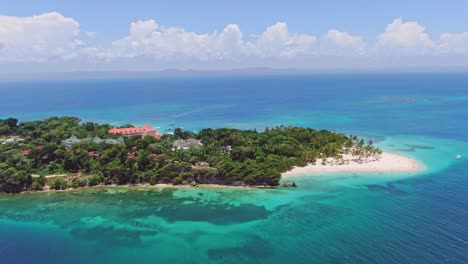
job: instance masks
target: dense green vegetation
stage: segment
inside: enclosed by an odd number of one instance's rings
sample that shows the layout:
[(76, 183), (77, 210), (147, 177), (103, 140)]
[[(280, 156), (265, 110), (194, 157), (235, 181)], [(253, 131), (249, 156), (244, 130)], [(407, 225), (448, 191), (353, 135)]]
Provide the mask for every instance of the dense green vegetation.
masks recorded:
[[(357, 155), (373, 155), (380, 152), (370, 143), (366, 145), (363, 140), (328, 131), (294, 127), (278, 127), (259, 132), (252, 130), (243, 131), (234, 129), (205, 129), (196, 134), (176, 128), (174, 136), (164, 136), (159, 140), (152, 137), (125, 137), (124, 144), (99, 144), (84, 141), (67, 148), (61, 141), (73, 135), (79, 138), (96, 137), (103, 139), (118, 138), (118, 136), (107, 134), (111, 126), (85, 122), (73, 117), (54, 117), (41, 121), (23, 122), (13, 119), (0, 120), (0, 141), (13, 138), (22, 139), (0, 145), (0, 192), (14, 193), (47, 188), (59, 190), (89, 186), (112, 184), (170, 183), (177, 184), (190, 184), (209, 183), (231, 185), (260, 185), (275, 186), (279, 184), (281, 173), (289, 170), (294, 166), (302, 166), (320, 159), (331, 157), (339, 158), (344, 153), (353, 152)], [(201, 140), (202, 146), (185, 149), (174, 149), (173, 144), (174, 140), (191, 138)], [(43, 176), (63, 173), (65, 177), (47, 178)]]

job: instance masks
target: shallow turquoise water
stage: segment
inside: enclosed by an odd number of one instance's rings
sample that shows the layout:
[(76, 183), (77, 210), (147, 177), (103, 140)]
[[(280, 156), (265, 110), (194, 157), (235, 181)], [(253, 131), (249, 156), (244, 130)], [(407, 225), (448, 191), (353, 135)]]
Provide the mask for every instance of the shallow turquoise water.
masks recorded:
[[(260, 128), (273, 125), (287, 124), (325, 128), (355, 134), (371, 139), (384, 149), (416, 158), (425, 165), (425, 171), (415, 174), (398, 174), (348, 173), (321, 175), (299, 175), (292, 178), (300, 187), (296, 189), (238, 189), (182, 188), (178, 189), (124, 188), (100, 188), (61, 193), (33, 194), (21, 196), (0, 196), (0, 263), (302, 263), (468, 263), (468, 163), (466, 158), (456, 162), (456, 153), (468, 158), (468, 75), (457, 74), (407, 75), (338, 75), (279, 77), (247, 77), (105, 81), (72, 81), (0, 83), (0, 93), (8, 95), (0, 97), (0, 116), (15, 115), (29, 120), (53, 114), (74, 114), (89, 120), (116, 123), (150, 123), (163, 129), (167, 122), (174, 121), (188, 129), (227, 126), (242, 128)], [(416, 103), (407, 103), (407, 98), (413, 98)]]

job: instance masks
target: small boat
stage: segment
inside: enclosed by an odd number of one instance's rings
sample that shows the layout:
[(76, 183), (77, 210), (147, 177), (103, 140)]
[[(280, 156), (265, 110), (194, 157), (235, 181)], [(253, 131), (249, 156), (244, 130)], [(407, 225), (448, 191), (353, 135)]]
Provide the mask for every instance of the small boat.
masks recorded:
[(461, 159), (461, 155), (457, 155), (456, 158), (456, 160), (460, 160)]
[(172, 126), (176, 124), (175, 122), (169, 122), (168, 125)]
[(168, 127), (168, 128), (165, 129), (169, 131), (173, 130), (173, 128), (172, 127)]

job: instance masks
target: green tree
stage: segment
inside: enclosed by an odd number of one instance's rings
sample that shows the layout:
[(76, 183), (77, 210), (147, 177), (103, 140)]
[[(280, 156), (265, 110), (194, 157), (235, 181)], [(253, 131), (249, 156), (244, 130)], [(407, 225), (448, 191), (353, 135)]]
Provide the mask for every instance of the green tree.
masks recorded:
[(46, 184), (46, 179), (44, 175), (40, 175), (39, 177), (33, 178), (32, 189), (36, 191), (43, 190), (43, 189)]
[(64, 179), (60, 178), (56, 179), (53, 185), (54, 189), (57, 190), (64, 190), (68, 188), (68, 184)]
[(5, 170), (0, 170), (0, 192), (13, 193), (17, 193), (26, 190), (30, 189), (32, 182), (32, 177), (24, 171), (18, 171), (14, 168), (10, 167)]

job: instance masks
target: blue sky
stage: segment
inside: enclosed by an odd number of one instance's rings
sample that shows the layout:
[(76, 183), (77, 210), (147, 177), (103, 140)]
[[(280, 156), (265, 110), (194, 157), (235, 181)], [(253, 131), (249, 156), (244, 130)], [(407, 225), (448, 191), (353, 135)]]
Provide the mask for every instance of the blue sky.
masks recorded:
[[(209, 0), (187, 1), (176, 0), (168, 1), (135, 0), (131, 1), (87, 0), (18, 0), (12, 1), (0, 0), (0, 68), (23, 69), (26, 62), (31, 70), (38, 69), (55, 71), (59, 69), (73, 70), (94, 69), (104, 70), (127, 69), (131, 70), (154, 69), (163, 69), (165, 65), (177, 68), (230, 68), (268, 66), (279, 67), (283, 65), (290, 67), (319, 69), (322, 64), (328, 69), (339, 63), (346, 69), (382, 69), (396, 67), (412, 69), (428, 67), (436, 68), (441, 60), (441, 67), (454, 68), (466, 66), (460, 57), (468, 54), (468, 20), (468, 1), (459, 0), (433, 1), (373, 1), (367, 0), (339, 1), (335, 0), (321, 1), (292, 0), (288, 1), (219, 1)], [(135, 26), (144, 28), (144, 38), (130, 34), (131, 23), (143, 22)], [(174, 34), (169, 28), (180, 28), (197, 36)], [(223, 38), (220, 34), (228, 28), (229, 38)], [(18, 36), (29, 31), (33, 32), (31, 37)], [(155, 38), (153, 32), (161, 32), (162, 37)], [(44, 17), (33, 17), (45, 14), (56, 14)], [(415, 58), (423, 62), (419, 64), (414, 62)], [(181, 41), (186, 41), (185, 46), (179, 45)], [(208, 41), (203, 34), (210, 34)], [(241, 41), (234, 47), (230, 44)], [(34, 28), (31, 24), (42, 26)], [(13, 30), (17, 26), (22, 29)], [(344, 39), (349, 41), (338, 43)]]
[(239, 0), (235, 1), (203, 0), (192, 1), (188, 0), (134, 0), (130, 1), (102, 0), (16, 0), (12, 1), (2, 0), (0, 4), (0, 15), (28, 16), (56, 11), (67, 17), (72, 17), (79, 21), (84, 30), (98, 32), (103, 39), (112, 39), (125, 35), (131, 22), (141, 19), (154, 19), (160, 23), (167, 25), (180, 26), (196, 32), (208, 32), (221, 29), (228, 24), (237, 23), (245, 33), (250, 34), (258, 33), (278, 21), (286, 21), (292, 31), (318, 34), (332, 28), (339, 28), (345, 31), (357, 33), (366, 37), (371, 38), (380, 32), (389, 22), (398, 17), (415, 20), (425, 25), (431, 33), (438, 34), (448, 31), (468, 31), (468, 0), (447, 0), (443, 1), (435, 0), (424, 1), (418, 0), (407, 1), (403, 0), (382, 1), (374, 0), (321, 0), (317, 1), (311, 0), (268, 1), (262, 0)]

